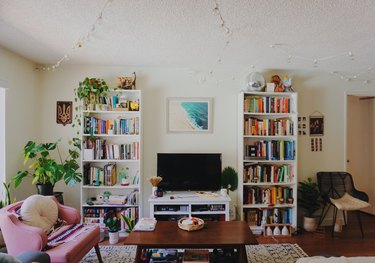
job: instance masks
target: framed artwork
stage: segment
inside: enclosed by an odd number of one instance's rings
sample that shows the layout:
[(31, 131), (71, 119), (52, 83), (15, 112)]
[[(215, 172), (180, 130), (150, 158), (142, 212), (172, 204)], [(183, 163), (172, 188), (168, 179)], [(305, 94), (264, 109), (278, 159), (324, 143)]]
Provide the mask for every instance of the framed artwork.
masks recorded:
[(213, 98), (198, 98), (167, 98), (167, 131), (173, 133), (208, 133), (212, 132), (212, 116)]
[(61, 124), (64, 126), (67, 124), (71, 124), (72, 122), (72, 110), (73, 112), (72, 105), (72, 101), (57, 101), (56, 108), (56, 120), (57, 124)]
[(324, 116), (310, 116), (309, 118), (310, 132), (310, 136), (323, 136), (324, 134)]

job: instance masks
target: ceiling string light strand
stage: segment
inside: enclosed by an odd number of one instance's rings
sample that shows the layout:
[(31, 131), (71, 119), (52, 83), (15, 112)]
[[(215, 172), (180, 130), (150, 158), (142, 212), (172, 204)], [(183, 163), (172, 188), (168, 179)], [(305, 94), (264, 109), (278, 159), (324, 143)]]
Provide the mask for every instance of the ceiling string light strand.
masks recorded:
[(297, 59), (302, 60), (309, 61), (312, 63), (313, 67), (317, 67), (319, 62), (330, 60), (340, 57), (346, 56), (347, 57), (351, 60), (354, 60), (354, 56), (353, 52), (350, 51), (344, 52), (339, 53), (339, 54), (322, 57), (310, 58), (312, 57), (303, 56), (292, 54), (289, 52), (288, 52), (281, 47), (281, 44), (272, 44), (271, 43), (270, 48), (279, 50), (283, 53), (288, 56), (287, 61), (289, 63), (291, 63), (293, 59)]
[(372, 72), (372, 68), (370, 66), (366, 71), (360, 72), (356, 74), (346, 75), (341, 73), (337, 71), (333, 71), (329, 73), (331, 74), (338, 77), (343, 80), (348, 81), (346, 82), (355, 81), (360, 81), (364, 83), (362, 84), (368, 84), (371, 82), (370, 79), (365, 79), (361, 78), (362, 75), (369, 74)]
[(53, 71), (57, 69), (62, 63), (68, 60), (69, 60), (69, 55), (74, 51), (84, 46), (85, 43), (88, 42), (97, 29), (98, 27), (102, 22), (103, 14), (105, 10), (114, 0), (107, 0), (103, 7), (96, 18), (94, 22), (91, 26), (89, 31), (85, 34), (81, 36), (63, 56), (53, 65), (52, 66), (44, 67), (37, 68), (37, 69), (42, 70)]
[[(209, 70), (209, 74), (212, 76), (214, 72), (214, 67), (215, 69), (216, 65), (222, 62), (222, 57), (229, 45), (230, 45), (233, 34), (233, 30), (230, 29), (227, 25), (224, 19), (222, 14), (218, 3), (217, 0), (214, 0), (215, 6), (212, 11), (213, 15), (219, 17), (220, 22), (220, 26), (223, 30), (224, 31), (227, 38), (223, 47), (218, 58), (213, 66), (211, 70)], [(205, 82), (206, 80), (206, 78), (204, 76), (203, 79), (199, 82)]]

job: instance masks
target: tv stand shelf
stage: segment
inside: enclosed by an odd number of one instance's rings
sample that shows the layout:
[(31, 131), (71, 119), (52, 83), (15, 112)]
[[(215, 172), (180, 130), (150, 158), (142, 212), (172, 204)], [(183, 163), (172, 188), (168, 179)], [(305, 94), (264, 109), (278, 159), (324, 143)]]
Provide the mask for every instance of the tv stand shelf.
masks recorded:
[(230, 197), (224, 197), (219, 195), (214, 197), (203, 197), (194, 193), (168, 193), (161, 197), (153, 198), (152, 196), (148, 199), (150, 206), (150, 217), (154, 217), (160, 221), (175, 221), (182, 217), (199, 217), (206, 221), (210, 220), (215, 221), (230, 221), (229, 211), (230, 201), (231, 201)]

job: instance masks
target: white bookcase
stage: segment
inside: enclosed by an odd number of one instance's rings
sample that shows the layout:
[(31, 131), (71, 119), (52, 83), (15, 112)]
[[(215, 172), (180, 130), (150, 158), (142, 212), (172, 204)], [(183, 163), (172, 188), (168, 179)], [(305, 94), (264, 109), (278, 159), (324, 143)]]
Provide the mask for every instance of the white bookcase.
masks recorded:
[[(141, 187), (142, 169), (142, 103), (140, 90), (116, 90), (111, 92), (105, 99), (105, 105), (95, 105), (95, 109), (83, 109), (81, 114), (82, 164), (82, 168), (83, 178), (81, 186), (81, 209), (83, 222), (98, 224), (104, 228), (103, 220), (104, 214), (111, 210), (117, 213), (124, 213), (128, 216), (136, 220), (142, 217), (142, 191)], [(127, 176), (127, 180), (122, 180), (121, 175), (123, 171)], [(106, 197), (106, 192), (110, 192), (109, 198)], [(125, 226), (123, 223), (122, 227), (124, 231)]]
[(230, 221), (229, 208), (231, 199), (227, 196), (207, 197), (201, 197), (194, 193), (177, 193), (175, 194), (166, 194), (162, 197), (150, 197), (148, 201), (150, 205), (150, 217), (153, 217), (160, 221), (175, 221), (182, 217), (198, 217), (206, 221), (214, 220), (215, 221)]
[(267, 227), (268, 236), (276, 227), (281, 231), (284, 226), (291, 232), (297, 227), (297, 134), (298, 128), (297, 93), (278, 92), (240, 92), (238, 100), (238, 162), (239, 184), (238, 196), (240, 217), (248, 223), (252, 231), (256, 234), (261, 234)]

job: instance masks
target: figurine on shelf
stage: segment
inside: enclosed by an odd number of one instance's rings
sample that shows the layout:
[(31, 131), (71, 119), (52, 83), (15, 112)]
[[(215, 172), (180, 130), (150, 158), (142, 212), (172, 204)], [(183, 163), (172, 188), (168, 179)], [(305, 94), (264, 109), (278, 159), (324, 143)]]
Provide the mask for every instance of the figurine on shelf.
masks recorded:
[(292, 87), (292, 82), (291, 78), (289, 78), (287, 74), (286, 76), (285, 74), (283, 82), (283, 86), (284, 92), (294, 92), (293, 88)]
[(283, 92), (284, 90), (283, 86), (281, 82), (281, 78), (277, 75), (273, 75), (271, 79), (271, 82), (275, 84), (274, 92)]
[(135, 90), (136, 82), (136, 74), (137, 73), (133, 72), (133, 76), (118, 77), (119, 82), (117, 86), (118, 89), (133, 90)]

